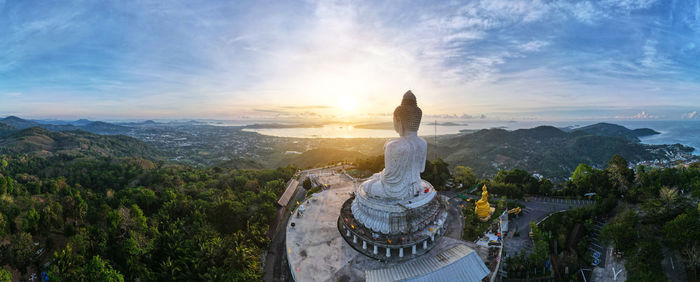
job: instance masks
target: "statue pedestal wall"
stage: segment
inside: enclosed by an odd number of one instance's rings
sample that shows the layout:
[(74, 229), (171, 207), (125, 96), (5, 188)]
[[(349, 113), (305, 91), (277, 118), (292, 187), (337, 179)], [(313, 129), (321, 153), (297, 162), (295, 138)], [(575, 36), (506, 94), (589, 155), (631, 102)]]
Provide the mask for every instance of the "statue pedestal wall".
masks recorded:
[(357, 190), (355, 199), (352, 204), (352, 213), (355, 219), (364, 226), (375, 232), (385, 234), (394, 234), (414, 232), (421, 229), (431, 222), (436, 217), (439, 210), (437, 202), (434, 200), (437, 194), (433, 187), (427, 182), (423, 180), (420, 187), (415, 194), (405, 199), (398, 200), (388, 200), (383, 198), (373, 197), (367, 193), (362, 186)]
[(344, 203), (338, 221), (338, 228), (343, 238), (360, 253), (379, 260), (388, 261), (394, 261), (407, 260), (421, 255), (429, 251), (445, 233), (447, 214), (445, 203), (445, 199), (439, 196), (428, 182), (422, 181), (421, 193), (407, 199), (397, 200), (391, 200), (371, 197), (361, 189), (357, 189), (356, 194)]

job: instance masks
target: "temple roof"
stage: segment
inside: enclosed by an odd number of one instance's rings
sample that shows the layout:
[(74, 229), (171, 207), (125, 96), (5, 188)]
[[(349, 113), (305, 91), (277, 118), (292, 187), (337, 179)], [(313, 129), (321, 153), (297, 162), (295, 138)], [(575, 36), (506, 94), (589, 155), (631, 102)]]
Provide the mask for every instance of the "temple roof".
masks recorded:
[(480, 281), (490, 273), (489, 269), (485, 266), (478, 254), (472, 249), (463, 244), (459, 244), (434, 256), (427, 256), (406, 263), (383, 269), (369, 270), (365, 272), (365, 277), (367, 282), (378, 281)]

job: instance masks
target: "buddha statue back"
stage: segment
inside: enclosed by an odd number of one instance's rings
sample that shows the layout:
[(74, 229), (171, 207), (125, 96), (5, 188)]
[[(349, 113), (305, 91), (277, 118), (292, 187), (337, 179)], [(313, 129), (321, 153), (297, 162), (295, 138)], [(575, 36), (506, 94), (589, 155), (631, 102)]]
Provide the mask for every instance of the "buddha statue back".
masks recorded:
[(404, 94), (401, 105), (396, 108), (394, 112), (394, 127), (400, 137), (386, 142), (384, 147), (385, 155), (385, 169), (371, 178), (365, 191), (372, 197), (401, 200), (413, 196), (420, 188), (420, 173), (424, 171), (427, 151), (427, 144), (425, 140), (417, 136), (417, 132), (420, 124), (422, 113), (421, 109), (417, 106), (416, 99), (413, 92), (409, 91)]
[[(427, 148), (427, 142), (417, 135), (422, 115), (421, 109), (417, 105), (416, 96), (409, 90), (403, 96), (401, 104), (395, 109), (393, 117), (394, 128), (400, 137), (387, 141), (384, 146), (385, 156), (385, 168), (380, 173), (376, 173), (358, 187), (355, 200), (352, 205), (353, 214), (362, 223), (373, 230), (384, 233), (407, 231), (409, 227), (404, 214), (407, 209), (420, 207), (432, 201), (436, 197), (436, 192), (430, 184), (420, 178), (420, 173), (424, 171), (425, 167)], [(391, 222), (393, 214), (398, 218)]]

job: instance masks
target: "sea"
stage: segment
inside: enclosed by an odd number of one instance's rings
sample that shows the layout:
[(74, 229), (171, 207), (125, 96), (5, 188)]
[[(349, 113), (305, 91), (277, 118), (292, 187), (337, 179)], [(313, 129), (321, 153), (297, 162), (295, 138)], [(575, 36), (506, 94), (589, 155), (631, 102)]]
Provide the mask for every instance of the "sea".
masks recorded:
[[(563, 128), (577, 128), (601, 122), (611, 123), (621, 125), (630, 129), (645, 128), (650, 128), (661, 133), (661, 134), (640, 138), (643, 144), (674, 144), (678, 143), (695, 148), (694, 155), (700, 155), (700, 120), (682, 120), (678, 121), (660, 120), (642, 120), (582, 121), (504, 121), (482, 120), (466, 121), (460, 120), (458, 121), (446, 121), (422, 122), (418, 135), (426, 137), (437, 135), (455, 134), (482, 129), (498, 128), (513, 130), (531, 128), (543, 125), (548, 125)], [(334, 123), (316, 127), (290, 128), (267, 128), (243, 129), (266, 135), (282, 137), (313, 138), (388, 138), (397, 136), (396, 132), (390, 128), (376, 129), (358, 128), (351, 124), (339, 123)], [(244, 121), (235, 125), (245, 125)]]

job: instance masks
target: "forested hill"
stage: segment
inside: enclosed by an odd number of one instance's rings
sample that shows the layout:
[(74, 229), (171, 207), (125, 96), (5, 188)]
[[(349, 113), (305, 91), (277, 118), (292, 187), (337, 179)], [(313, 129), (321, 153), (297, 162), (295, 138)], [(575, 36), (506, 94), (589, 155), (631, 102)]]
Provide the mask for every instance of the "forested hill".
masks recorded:
[(128, 131), (129, 127), (109, 123), (100, 121), (91, 121), (83, 119), (71, 122), (62, 122), (58, 124), (27, 120), (14, 116), (10, 116), (0, 119), (0, 135), (2, 132), (3, 125), (8, 126), (17, 130), (35, 127), (39, 127), (53, 131), (74, 131), (79, 130), (86, 131), (98, 134), (122, 134)]
[(269, 241), (266, 235), (269, 223), (276, 213), (276, 201), (297, 169), (288, 167), (271, 170), (234, 170), (220, 167), (203, 169), (173, 164), (158, 164), (138, 158), (124, 158), (76, 157), (64, 155), (44, 158), (25, 155), (19, 156), (0, 155), (0, 260), (15, 280), (26, 279), (30, 273), (47, 272), (51, 281), (260, 281), (262, 272), (260, 264), (261, 256)]
[(70, 131), (56, 132), (37, 127), (32, 127), (19, 130), (4, 130), (0, 125), (0, 154), (29, 154), (43, 156), (50, 156), (60, 154), (93, 156), (110, 157), (141, 157), (149, 159), (158, 159), (162, 158), (163, 154), (145, 143), (136, 139), (122, 135), (100, 135), (78, 130), (74, 131)]
[(13, 127), (9, 125), (2, 123), (0, 123), (0, 136), (3, 136), (12, 132), (16, 131), (16, 128)]
[(0, 119), (0, 123), (4, 124), (13, 128), (20, 129), (28, 128), (31, 127), (38, 126), (39, 124), (35, 122), (26, 120), (23, 119), (15, 116), (9, 116), (2, 119)]
[[(604, 125), (594, 125), (569, 132), (550, 126), (542, 126), (534, 128), (509, 131), (502, 129), (485, 129), (469, 134), (446, 136), (439, 139), (437, 147), (432, 146), (429, 156), (437, 150), (438, 155), (451, 165), (464, 165), (472, 167), (478, 175), (493, 175), (500, 169), (508, 170), (518, 168), (555, 178), (567, 178), (580, 163), (588, 164), (594, 167), (603, 167), (613, 155), (618, 154), (633, 163), (644, 160), (669, 160), (680, 154), (689, 154), (693, 148), (678, 144), (672, 145), (648, 145), (640, 143), (633, 131), (617, 125), (625, 130), (600, 130), (610, 128)], [(635, 135), (634, 139), (628, 138)]]
[(599, 123), (587, 126), (578, 128), (571, 130), (574, 132), (579, 131), (587, 133), (601, 136), (605, 136), (623, 138), (627, 140), (635, 142), (640, 142), (639, 137), (655, 135), (660, 133), (651, 129), (647, 128), (643, 128), (637, 129), (632, 130), (620, 125), (613, 124), (607, 123)]

